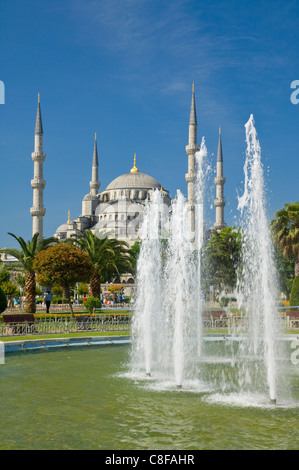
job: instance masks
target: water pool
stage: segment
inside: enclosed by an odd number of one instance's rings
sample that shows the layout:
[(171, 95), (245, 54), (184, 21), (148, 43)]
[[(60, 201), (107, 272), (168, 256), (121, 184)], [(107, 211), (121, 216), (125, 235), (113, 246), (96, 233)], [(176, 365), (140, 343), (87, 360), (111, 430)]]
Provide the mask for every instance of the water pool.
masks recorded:
[[(38, 352), (11, 353), (6, 356), (6, 364), (0, 366), (0, 392), (1, 414), (0, 449), (66, 450), (70, 449), (145, 450), (246, 449), (297, 449), (299, 445), (299, 422), (297, 406), (275, 407), (261, 407), (226, 404), (211, 400), (214, 395), (208, 391), (160, 390), (155, 388), (152, 380), (137, 380), (131, 377), (128, 368), (129, 345), (101, 347), (85, 347)], [(295, 402), (299, 403), (299, 365), (292, 372), (292, 385)]]

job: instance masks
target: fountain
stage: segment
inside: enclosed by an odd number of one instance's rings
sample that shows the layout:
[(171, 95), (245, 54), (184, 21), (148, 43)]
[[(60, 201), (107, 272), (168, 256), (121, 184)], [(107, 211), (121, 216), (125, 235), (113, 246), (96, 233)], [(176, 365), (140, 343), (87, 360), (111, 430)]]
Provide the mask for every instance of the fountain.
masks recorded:
[(203, 216), (205, 177), (207, 169), (207, 149), (203, 138), (200, 150), (196, 155), (195, 208), (195, 233), (191, 232), (190, 227), (186, 222), (190, 214), (190, 208), (181, 192), (177, 191), (176, 197), (172, 204), (170, 219), (167, 224), (161, 225), (162, 215), (165, 211), (159, 191), (153, 192), (151, 200), (146, 206), (141, 235), (142, 242), (137, 271), (137, 298), (132, 327), (132, 369), (135, 373), (144, 371), (147, 376), (151, 376), (154, 368), (154, 374), (167, 379), (175, 385), (177, 389), (181, 389), (184, 381), (193, 379), (196, 373), (194, 357), (200, 357), (202, 337), (202, 298), (200, 276), (200, 253), (204, 238), (204, 221)]
[(133, 336), (135, 340), (133, 343), (133, 357), (142, 358), (147, 376), (151, 375), (152, 366), (154, 358), (155, 348), (154, 342), (155, 338), (155, 332), (159, 327), (159, 318), (158, 313), (160, 309), (161, 289), (161, 245), (160, 241), (161, 213), (162, 199), (159, 191), (154, 191), (152, 197), (151, 203), (147, 202), (145, 207), (144, 222), (141, 229), (141, 236), (142, 244), (137, 267), (138, 293), (135, 308), (135, 314), (133, 318)]
[(265, 193), (262, 162), (261, 161), (261, 150), (254, 124), (254, 119), (252, 114), (245, 126), (247, 147), (244, 169), (244, 194), (239, 199), (238, 209), (241, 213), (241, 226), (243, 231), (242, 254), (242, 269), (240, 273), (238, 286), (239, 292), (239, 307), (245, 309), (245, 314), (248, 319), (247, 330), (247, 341), (242, 342), (241, 356), (260, 359), (256, 361), (255, 374), (256, 378), (253, 382), (252, 369), (244, 365), (240, 368), (242, 376), (239, 383), (249, 388), (256, 385), (257, 380), (262, 383), (266, 380), (269, 392), (270, 402), (274, 404), (277, 398), (277, 342), (281, 334), (276, 313), (278, 302), (278, 289), (272, 243), (269, 231), (269, 226), (266, 215)]
[[(214, 391), (220, 389), (220, 395), (229, 401), (230, 393), (233, 402), (237, 393), (239, 397), (259, 395), (264, 403), (266, 393), (272, 405), (277, 401), (278, 373), (277, 363), (279, 340), (282, 336), (276, 312), (278, 292), (272, 246), (266, 214), (265, 194), (261, 151), (252, 115), (245, 126), (247, 146), (244, 170), (245, 179), (243, 196), (239, 198), (238, 208), (241, 214), (242, 242), (242, 268), (239, 273), (237, 289), (238, 307), (243, 311), (243, 321), (231, 328), (221, 347), (219, 338), (204, 337), (202, 325), (201, 263), (200, 252), (204, 242), (204, 221), (205, 184), (207, 172), (207, 149), (203, 138), (196, 158), (196, 175), (194, 187), (195, 203), (195, 233), (191, 233), (187, 222), (190, 207), (181, 192), (177, 191), (176, 197), (171, 206), (171, 215), (167, 228), (167, 240), (162, 239), (165, 233), (161, 228), (162, 201), (158, 191), (153, 193), (152, 202), (147, 205), (143, 225), (141, 251), (138, 264), (136, 308), (132, 328), (131, 370), (140, 377), (148, 376), (162, 384), (179, 389), (189, 390), (197, 382), (197, 390), (201, 390), (207, 386)], [(212, 370), (206, 371), (209, 364), (219, 365)], [(280, 382), (284, 380), (280, 372)], [(206, 345), (213, 341), (214, 346)]]

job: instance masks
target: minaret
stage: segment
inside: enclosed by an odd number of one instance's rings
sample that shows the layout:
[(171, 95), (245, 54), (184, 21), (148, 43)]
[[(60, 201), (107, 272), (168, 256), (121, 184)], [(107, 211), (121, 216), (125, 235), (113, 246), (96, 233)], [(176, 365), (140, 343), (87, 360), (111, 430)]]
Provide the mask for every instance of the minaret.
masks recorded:
[(197, 121), (195, 99), (194, 86), (193, 82), (192, 92), (192, 96), (190, 113), (189, 126), (189, 142), (186, 148), (186, 152), (188, 156), (188, 172), (185, 176), (188, 188), (188, 201), (190, 213), (190, 228), (192, 233), (194, 233), (195, 227), (195, 205), (194, 194), (195, 172), (195, 153), (201, 149), (197, 144)]
[(226, 180), (223, 176), (223, 158), (221, 136), (221, 128), (219, 128), (219, 138), (217, 158), (217, 171), (215, 179), (216, 189), (216, 198), (214, 202), (216, 209), (216, 220), (214, 226), (214, 230), (220, 230), (225, 227), (226, 227), (226, 223), (224, 221), (224, 209), (225, 203), (223, 187)]
[(43, 220), (46, 210), (43, 205), (43, 192), (46, 183), (43, 179), (43, 164), (46, 156), (43, 152), (43, 130), (40, 103), (40, 94), (38, 94), (38, 103), (36, 120), (35, 131), (35, 140), (34, 151), (32, 154), (32, 159), (34, 163), (34, 176), (31, 181), (31, 185), (33, 189), (33, 205), (30, 211), (33, 218), (32, 232), (32, 236), (38, 232), (40, 240), (43, 236)]
[(91, 193), (91, 194), (96, 195), (98, 194), (98, 190), (100, 186), (100, 182), (98, 180), (98, 167), (99, 169), (98, 161), (97, 142), (97, 138), (95, 133), (95, 138), (93, 155), (92, 170), (92, 179), (90, 183)]

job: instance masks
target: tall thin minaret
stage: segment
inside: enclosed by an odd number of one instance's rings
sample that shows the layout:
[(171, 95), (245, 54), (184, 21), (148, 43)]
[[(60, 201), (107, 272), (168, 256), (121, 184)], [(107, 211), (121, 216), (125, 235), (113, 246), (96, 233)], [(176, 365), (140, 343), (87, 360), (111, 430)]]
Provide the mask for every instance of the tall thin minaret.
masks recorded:
[(43, 220), (46, 210), (43, 205), (43, 192), (46, 183), (43, 179), (43, 164), (46, 156), (43, 152), (43, 130), (40, 103), (40, 94), (38, 94), (38, 103), (36, 120), (35, 131), (35, 138), (34, 151), (32, 154), (32, 159), (34, 163), (34, 176), (31, 181), (31, 185), (33, 189), (33, 205), (30, 211), (33, 218), (32, 232), (32, 236), (38, 232), (40, 240), (43, 236)]
[(226, 226), (224, 219), (224, 208), (225, 204), (224, 193), (223, 187), (226, 180), (223, 176), (223, 158), (221, 136), (221, 128), (219, 128), (219, 138), (217, 158), (217, 171), (215, 179), (216, 189), (216, 198), (214, 202), (216, 209), (216, 220), (214, 226), (214, 230), (220, 230)]
[(190, 215), (190, 228), (193, 234), (194, 233), (195, 227), (195, 205), (194, 194), (195, 172), (195, 153), (201, 149), (197, 144), (197, 121), (195, 99), (194, 86), (193, 82), (192, 90), (192, 94), (190, 114), (189, 125), (189, 142), (186, 148), (186, 152), (188, 156), (188, 172), (185, 176), (187, 184), (188, 190), (188, 200)]
[(95, 135), (94, 150), (93, 154), (92, 171), (92, 179), (90, 182), (91, 194), (96, 195), (98, 194), (99, 186), (100, 188), (100, 183), (98, 180), (98, 170), (99, 166), (98, 161), (97, 140), (96, 133)]

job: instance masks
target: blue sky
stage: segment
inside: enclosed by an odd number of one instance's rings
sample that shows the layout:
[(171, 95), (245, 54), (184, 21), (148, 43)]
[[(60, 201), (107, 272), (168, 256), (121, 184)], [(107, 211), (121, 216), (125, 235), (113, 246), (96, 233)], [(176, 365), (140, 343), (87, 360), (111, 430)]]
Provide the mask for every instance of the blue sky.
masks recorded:
[[(1, 169), (0, 199), (1, 203), (0, 246), (14, 246), (14, 241), (6, 232), (12, 232), (26, 239), (31, 239), (32, 220), (29, 210), (32, 204), (32, 192), (30, 181), (33, 176), (32, 152), (38, 92), (40, 92), (46, 158), (44, 166), (46, 215), (44, 219), (44, 236), (51, 236), (59, 225), (67, 220), (68, 209), (72, 218), (80, 216), (82, 199), (89, 191), (94, 134), (98, 136), (101, 190), (113, 179), (131, 169), (135, 151), (139, 170), (153, 176), (174, 196), (178, 188), (186, 195), (187, 156), (185, 150), (188, 140), (188, 123), (193, 81), (195, 85), (198, 125), (198, 141), (205, 137), (210, 163), (215, 169), (219, 125), (222, 129), (226, 201), (225, 220), (230, 225), (237, 221), (237, 192), (242, 193), (243, 168), (246, 147), (244, 125), (253, 113), (261, 146), (267, 192), (269, 220), (284, 203), (298, 200), (299, 150), (299, 106), (291, 103), (291, 82), (299, 79), (299, 1), (275, 1), (125, 0), (26, 0), (0, 0), (0, 79), (5, 85), (5, 104), (0, 106), (1, 137), (0, 141)], [(214, 223), (215, 209), (209, 209), (215, 194), (215, 187), (208, 187), (206, 221)]]

